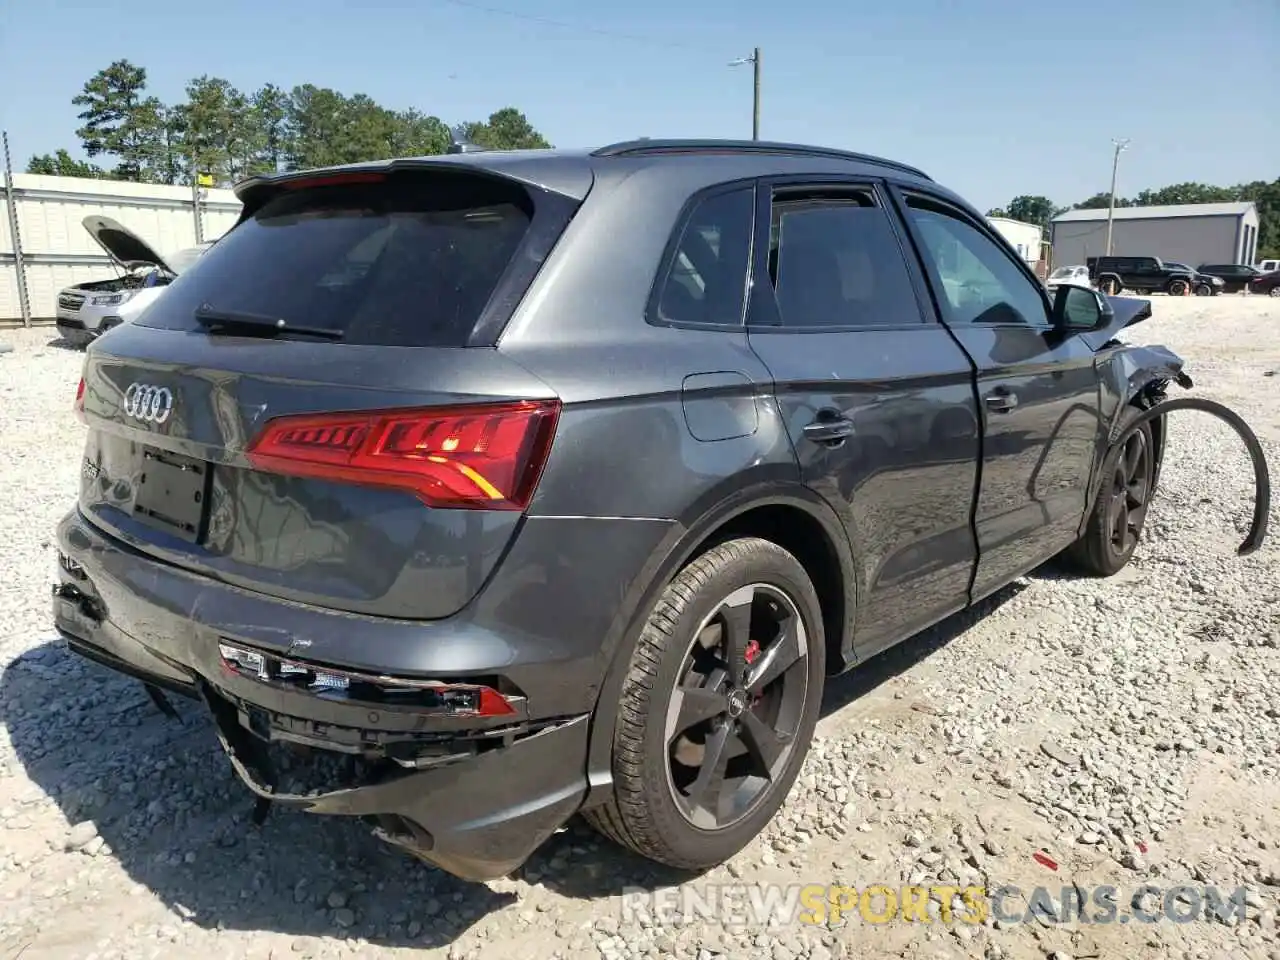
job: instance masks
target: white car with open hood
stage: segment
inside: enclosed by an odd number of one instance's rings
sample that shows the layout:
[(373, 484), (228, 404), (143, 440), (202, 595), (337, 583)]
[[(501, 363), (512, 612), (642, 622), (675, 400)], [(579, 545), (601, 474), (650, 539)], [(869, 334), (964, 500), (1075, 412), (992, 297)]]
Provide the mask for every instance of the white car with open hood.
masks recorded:
[(213, 242), (208, 242), (180, 250), (163, 258), (146, 242), (112, 218), (100, 215), (90, 215), (81, 223), (124, 273), (115, 277), (73, 285), (60, 291), (57, 298), (56, 325), (63, 338), (78, 345), (86, 344), (113, 327), (131, 320), (148, 307), (181, 272), (189, 267)]

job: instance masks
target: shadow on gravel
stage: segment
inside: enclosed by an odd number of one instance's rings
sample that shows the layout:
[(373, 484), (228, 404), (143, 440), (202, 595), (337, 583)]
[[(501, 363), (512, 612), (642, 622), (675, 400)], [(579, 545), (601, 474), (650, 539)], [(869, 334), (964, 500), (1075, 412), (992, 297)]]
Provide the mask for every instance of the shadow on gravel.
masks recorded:
[(45, 347), (63, 350), (70, 352), (83, 352), (84, 347), (73, 343), (61, 337), (56, 337), (45, 344)]
[[(9, 665), (0, 679), (0, 716), (28, 778), (56, 803), (67, 821), (68, 841), (80, 842), (69, 827), (92, 819), (105, 848), (96, 839), (70, 857), (113, 857), (133, 881), (160, 899), (171, 911), (202, 927), (271, 931), (292, 936), (359, 936), (379, 945), (428, 947), (449, 944), (483, 916), (516, 903), (514, 895), (457, 880), (379, 842), (360, 822), (277, 810), (260, 829), (251, 825), (252, 796), (233, 775), (201, 706), (175, 698), (181, 724), (160, 715), (139, 683), (77, 658), (56, 638), (29, 651)], [(626, 887), (660, 888), (685, 882), (691, 875), (662, 868), (618, 848), (577, 821), (547, 842), (523, 869), (522, 878), (572, 898), (593, 899), (622, 893)], [(918, 663), (1020, 591), (1016, 585), (879, 656), (827, 686), (823, 714), (837, 710)]]
[(1026, 589), (1026, 584), (1015, 581), (972, 607), (955, 614), (940, 623), (873, 657), (847, 673), (828, 680), (824, 693), (822, 717), (836, 712), (923, 661)]

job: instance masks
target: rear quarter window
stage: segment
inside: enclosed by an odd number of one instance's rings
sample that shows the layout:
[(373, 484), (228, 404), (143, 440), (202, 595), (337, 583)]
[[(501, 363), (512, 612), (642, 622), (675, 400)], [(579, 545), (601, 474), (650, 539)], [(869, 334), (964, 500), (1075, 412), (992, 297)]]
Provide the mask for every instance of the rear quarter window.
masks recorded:
[(747, 186), (709, 195), (698, 202), (679, 229), (679, 239), (675, 242), (656, 287), (651, 316), (660, 323), (724, 326), (742, 325), (754, 225), (755, 192), (753, 187)]
[(344, 343), (407, 346), (464, 346), (530, 228), (534, 214), (533, 201), (519, 184), (468, 173), (393, 174), (381, 181), (338, 184), (290, 190), (271, 199), (200, 257), (138, 321), (141, 325), (166, 329), (201, 330), (193, 314), (202, 307), (269, 317), (293, 325), (342, 331)]

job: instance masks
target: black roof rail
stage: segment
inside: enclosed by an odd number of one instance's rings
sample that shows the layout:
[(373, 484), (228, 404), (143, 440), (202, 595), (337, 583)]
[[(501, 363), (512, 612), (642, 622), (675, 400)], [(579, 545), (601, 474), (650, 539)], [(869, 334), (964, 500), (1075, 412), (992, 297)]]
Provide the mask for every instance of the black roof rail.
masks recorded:
[(825, 147), (779, 142), (750, 140), (714, 139), (641, 139), (614, 143), (592, 151), (592, 157), (613, 157), (642, 156), (647, 154), (706, 153), (726, 152), (748, 154), (753, 153), (834, 159), (885, 166), (928, 180), (933, 179), (919, 169), (907, 164), (871, 155)]

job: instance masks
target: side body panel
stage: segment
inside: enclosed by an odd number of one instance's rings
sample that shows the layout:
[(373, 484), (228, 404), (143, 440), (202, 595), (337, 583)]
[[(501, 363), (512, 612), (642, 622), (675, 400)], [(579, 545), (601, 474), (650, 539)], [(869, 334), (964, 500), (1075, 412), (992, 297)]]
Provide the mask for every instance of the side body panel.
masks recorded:
[[(970, 362), (945, 328), (921, 312), (926, 302), (914, 271), (907, 271), (910, 289), (901, 301), (875, 301), (877, 314), (833, 329), (785, 327), (771, 274), (770, 240), (772, 192), (816, 189), (838, 197), (842, 189), (873, 197), (892, 227), (892, 213), (878, 184), (864, 180), (812, 181), (789, 179), (762, 183), (758, 198), (756, 253), (749, 318), (751, 346), (768, 364), (786, 432), (795, 449), (803, 482), (830, 503), (845, 524), (857, 565), (858, 589), (855, 644), (860, 658), (914, 633), (966, 604), (976, 556), (970, 515), (977, 483), (979, 440)], [(880, 260), (850, 282), (867, 291), (888, 285), (894, 264)], [(809, 432), (827, 422), (847, 422), (848, 437), (837, 441), (814, 439)], [(906, 263), (901, 249), (877, 254)], [(799, 269), (807, 261), (790, 261)]]

